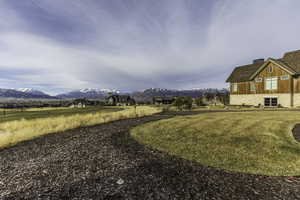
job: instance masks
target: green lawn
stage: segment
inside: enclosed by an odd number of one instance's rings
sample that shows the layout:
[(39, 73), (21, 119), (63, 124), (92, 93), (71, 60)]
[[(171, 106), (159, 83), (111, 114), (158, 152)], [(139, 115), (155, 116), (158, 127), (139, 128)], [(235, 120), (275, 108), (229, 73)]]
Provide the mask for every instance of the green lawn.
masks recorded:
[(257, 112), (242, 112), (208, 113), (191, 116), (178, 117), (151, 123), (135, 128), (131, 131), (132, 136), (138, 141), (146, 145), (186, 159), (195, 161), (205, 165), (218, 167), (233, 171), (248, 173), (281, 176), (300, 176), (300, 144), (294, 140), (291, 130), (295, 123), (300, 123), (300, 112), (290, 111), (269, 111), (267, 112), (259, 111)]
[(76, 114), (83, 114), (101, 112), (105, 113), (110, 112), (122, 110), (119, 108), (108, 107), (98, 106), (90, 106), (92, 107), (80, 108), (74, 108), (64, 107), (52, 108), (24, 109), (23, 111), (20, 109), (12, 109), (0, 110), (0, 123), (3, 122), (13, 121), (18, 120), (24, 119), (28, 120), (35, 119), (44, 118), (55, 117), (65, 115), (63, 116), (68, 116)]

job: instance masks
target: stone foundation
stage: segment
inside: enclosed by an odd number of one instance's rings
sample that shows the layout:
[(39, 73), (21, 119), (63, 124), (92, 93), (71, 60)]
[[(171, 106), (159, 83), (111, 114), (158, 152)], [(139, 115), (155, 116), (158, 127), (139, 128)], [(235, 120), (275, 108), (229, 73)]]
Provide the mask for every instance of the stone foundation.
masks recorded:
[[(230, 104), (233, 105), (251, 105), (256, 106), (260, 104), (260, 105), (264, 105), (264, 98), (267, 97), (277, 97), (278, 99), (278, 104), (279, 104), (284, 107), (292, 107), (291, 104), (291, 94), (246, 94), (244, 95), (230, 95)], [(294, 94), (294, 106), (298, 105), (299, 107), (300, 105), (300, 94)]]
[(294, 96), (294, 107), (300, 107), (300, 93), (295, 93)]

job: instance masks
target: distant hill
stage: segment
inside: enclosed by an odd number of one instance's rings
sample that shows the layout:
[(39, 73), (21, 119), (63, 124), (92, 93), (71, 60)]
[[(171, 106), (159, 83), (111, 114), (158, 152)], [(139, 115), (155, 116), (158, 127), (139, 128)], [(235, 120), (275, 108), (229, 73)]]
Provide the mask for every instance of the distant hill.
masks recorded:
[(83, 98), (92, 99), (103, 99), (111, 94), (119, 94), (120, 92), (121, 91), (106, 89), (100, 89), (89, 88), (85, 89), (75, 90), (70, 92), (57, 95), (56, 97), (60, 98), (69, 99)]
[(39, 91), (35, 90), (26, 89), (22, 88), (24, 89), (0, 89), (0, 98), (16, 98), (33, 99), (56, 99), (56, 97), (51, 96)]
[(200, 89), (180, 90), (164, 89), (160, 88), (151, 88), (143, 91), (137, 92), (132, 93), (131, 95), (137, 102), (142, 101), (152, 101), (152, 98), (156, 96), (167, 96), (171, 97), (186, 96), (193, 97), (193, 98), (202, 96), (207, 94), (228, 93), (228, 90), (226, 89), (210, 89), (212, 88), (204, 89)]
[[(19, 99), (17, 98), (28, 99), (75, 99), (79, 98), (96, 99), (103, 100), (108, 96), (112, 94), (125, 94), (124, 92), (121, 92), (117, 90), (103, 89), (93, 89), (95, 88), (80, 89), (65, 93), (54, 96), (51, 96), (41, 91), (29, 88), (22, 88), (18, 89), (0, 89), (0, 98), (14, 98)], [(145, 90), (136, 92), (128, 93), (125, 95), (129, 95), (133, 98), (138, 102), (148, 102), (152, 101), (152, 98), (156, 96), (166, 96), (171, 97), (184, 96), (197, 97), (209, 94), (228, 93), (228, 90), (224, 89), (199, 89), (181, 90), (177, 90), (157, 88), (151, 88)]]

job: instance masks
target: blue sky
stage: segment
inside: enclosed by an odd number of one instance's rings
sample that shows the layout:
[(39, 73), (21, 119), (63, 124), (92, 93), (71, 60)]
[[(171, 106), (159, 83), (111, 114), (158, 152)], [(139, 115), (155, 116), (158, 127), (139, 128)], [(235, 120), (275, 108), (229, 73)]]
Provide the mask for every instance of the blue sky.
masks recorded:
[(300, 1), (294, 0), (134, 0), (0, 0), (0, 88), (12, 88), (27, 87), (39, 89), (53, 94), (80, 88), (107, 88), (125, 90), (139, 90), (151, 87), (173, 88), (182, 89), (211, 87), (216, 88), (227, 87), (225, 80), (233, 68), (238, 65), (248, 64), (255, 58), (281, 57), (284, 52), (293, 50), (300, 49), (300, 16), (299, 12)]

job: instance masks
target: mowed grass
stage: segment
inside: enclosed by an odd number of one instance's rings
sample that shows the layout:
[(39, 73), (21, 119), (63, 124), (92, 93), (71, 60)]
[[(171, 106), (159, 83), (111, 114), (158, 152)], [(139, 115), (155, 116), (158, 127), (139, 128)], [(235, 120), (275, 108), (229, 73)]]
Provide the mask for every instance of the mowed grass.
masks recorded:
[(77, 114), (95, 113), (98, 112), (112, 112), (122, 110), (121, 108), (108, 107), (98, 106), (89, 106), (91, 107), (81, 108), (73, 108), (65, 107), (49, 108), (51, 107), (45, 108), (40, 108), (18, 109), (4, 109), (0, 110), (0, 123), (5, 122), (24, 119), (27, 120), (53, 117), (62, 116), (67, 116)]
[(161, 108), (146, 106), (139, 106), (135, 108), (133, 107), (127, 107), (123, 110), (109, 108), (111, 109), (90, 110), (89, 113), (87, 108), (86, 113), (75, 112), (75, 109), (73, 113), (67, 112), (64, 114), (57, 115), (57, 113), (53, 115), (48, 115), (48, 117), (36, 117), (27, 119), (24, 117), (20, 120), (7, 121), (0, 123), (0, 148), (11, 146), (19, 142), (32, 139), (39, 136), (51, 133), (61, 132), (67, 130), (71, 129), (99, 124), (127, 118), (131, 118), (140, 117), (157, 113), (161, 112)]
[(178, 117), (146, 124), (135, 128), (131, 131), (132, 136), (141, 143), (151, 147), (186, 159), (195, 161), (204, 165), (213, 166), (233, 171), (247, 173), (277, 176), (300, 176), (300, 145), (293, 137), (291, 130), (296, 123), (300, 123), (300, 112), (290, 111), (259, 111), (257, 112), (238, 112), (216, 113), (208, 113), (191, 116)]

